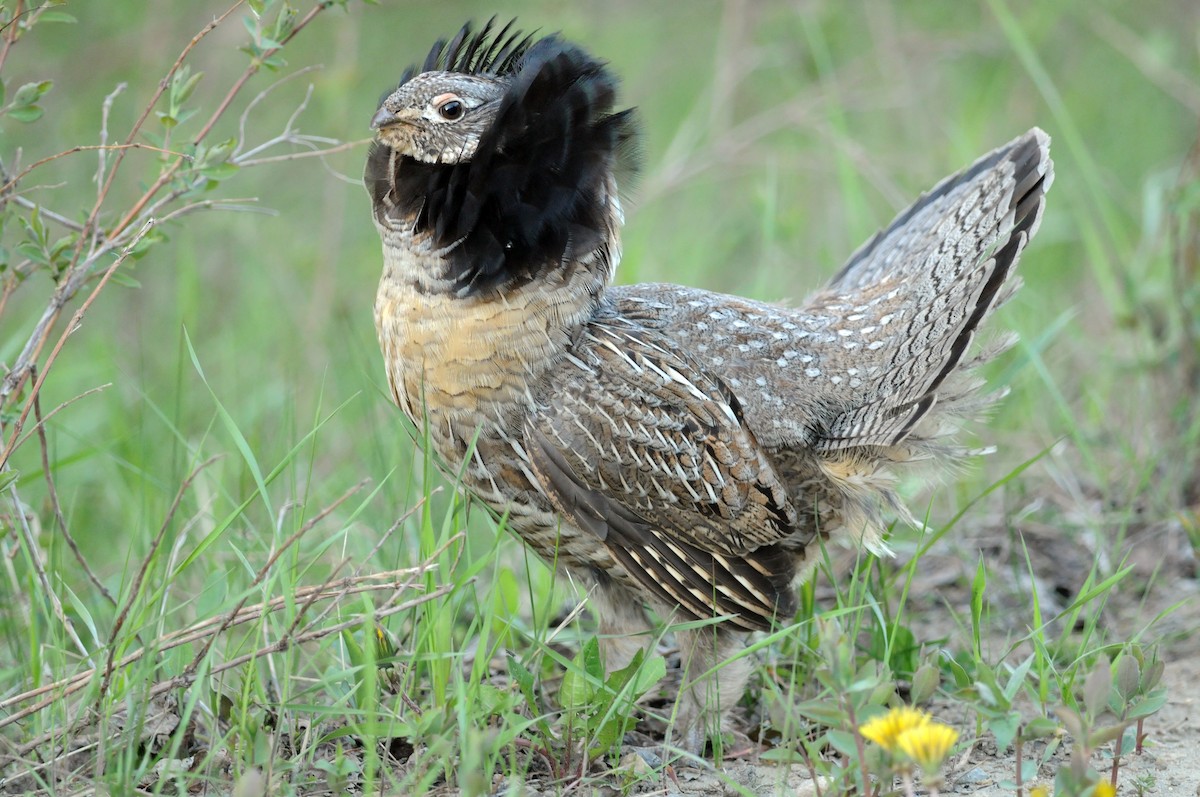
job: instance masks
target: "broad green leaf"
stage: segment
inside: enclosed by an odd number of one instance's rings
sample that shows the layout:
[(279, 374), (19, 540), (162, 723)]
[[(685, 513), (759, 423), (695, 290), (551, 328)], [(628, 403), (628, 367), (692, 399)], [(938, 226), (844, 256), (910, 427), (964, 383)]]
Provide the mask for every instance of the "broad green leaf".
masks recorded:
[(1083, 689), (1083, 702), (1089, 717), (1093, 719), (1097, 718), (1108, 705), (1113, 681), (1112, 671), (1108, 659), (1104, 656), (1100, 656), (1093, 668), (1086, 678)]
[(516, 658), (510, 652), (507, 656), (509, 674), (512, 676), (525, 699), (531, 712), (535, 714), (540, 713), (534, 691), (535, 676)]
[(27, 105), (12, 107), (7, 113), (9, 117), (19, 122), (26, 123), (30, 123), (39, 119), (44, 113), (44, 109), (37, 105)]
[(995, 737), (998, 750), (1003, 752), (1011, 745), (1020, 727), (1020, 716), (1016, 712), (1012, 712), (990, 720), (985, 724)]
[(224, 162), (201, 168), (199, 171), (202, 175), (210, 179), (219, 181), (229, 178), (238, 172), (240, 168), (238, 165), (228, 162)]
[(1058, 732), (1060, 725), (1052, 719), (1047, 717), (1036, 717), (1025, 724), (1021, 734), (1022, 738), (1026, 740), (1031, 740), (1043, 738), (1050, 736)]
[(1168, 691), (1166, 687), (1158, 687), (1142, 698), (1134, 702), (1130, 708), (1127, 717), (1134, 720), (1149, 716), (1159, 711), (1166, 703), (1168, 696)]
[(931, 698), (940, 685), (941, 676), (938, 667), (931, 661), (927, 661), (919, 667), (913, 676), (910, 693), (912, 704), (917, 705), (923, 704)]

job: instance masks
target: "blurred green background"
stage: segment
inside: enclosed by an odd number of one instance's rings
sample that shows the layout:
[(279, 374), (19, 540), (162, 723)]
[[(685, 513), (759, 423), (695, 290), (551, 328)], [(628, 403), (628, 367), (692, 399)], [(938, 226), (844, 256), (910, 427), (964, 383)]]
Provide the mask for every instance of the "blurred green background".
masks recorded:
[[(623, 80), (623, 102), (640, 108), (645, 125), (643, 174), (630, 193), (621, 281), (673, 281), (773, 300), (799, 300), (826, 280), (858, 244), (941, 177), (1037, 124), (1053, 135), (1057, 177), (1041, 232), (1021, 264), (1026, 287), (992, 324), (1020, 330), (1025, 343), (990, 372), (1015, 390), (981, 438), (1001, 451), (940, 491), (951, 512), (995, 478), (1059, 439), (1065, 446), (1005, 489), (1019, 494), (1067, 496), (1059, 507), (1068, 525), (1123, 524), (1134, 504), (1162, 519), (1195, 500), (1193, 400), (1172, 368), (1186, 358), (1184, 329), (1190, 322), (1170, 244), (1171, 224), (1184, 217), (1176, 187), (1200, 114), (1200, 5), (1191, 0), (1144, 2), (840, 2), (468, 2), (386, 2), (329, 10), (286, 48), (284, 68), (255, 76), (216, 137), (236, 136), (238, 115), (252, 96), (287, 77), (252, 110), (245, 127), (250, 145), (278, 135), (311, 86), (311, 97), (295, 125), (305, 134), (344, 141), (364, 140), (378, 99), (431, 44), (469, 19), (517, 16), (525, 27), (561, 32), (610, 61)], [(339, 556), (361, 557), (422, 490), (423, 472), (405, 423), (386, 399), (371, 310), (380, 264), (379, 245), (359, 177), (366, 144), (345, 153), (246, 168), (217, 187), (212, 198), (253, 198), (263, 212), (198, 212), (164, 228), (169, 238), (126, 272), (138, 285), (109, 285), (68, 343), (42, 395), (46, 411), (97, 385), (112, 385), (65, 408), (47, 425), (51, 460), (67, 521), (102, 578), (115, 588), (144, 553), (184, 476), (209, 454), (223, 455), (187, 496), (171, 543), (183, 556), (254, 489), (254, 474), (288, 460), (267, 501), (250, 506), (185, 592), (260, 566), (299, 501), (309, 515), (364, 478), (384, 487), (332, 542)], [(44, 119), (29, 125), (4, 120), (0, 151), (9, 167), (97, 139), (102, 101), (121, 82), (129, 86), (113, 103), (109, 138), (122, 138), (184, 44), (227, 3), (104, 1), (66, 4), (78, 23), (41, 25), (13, 49), (3, 75), (10, 85), (51, 78)], [(200, 43), (189, 63), (205, 73), (191, 102), (204, 110), (178, 127), (179, 140), (195, 131), (245, 65), (246, 30), (234, 19)], [(28, 196), (74, 219), (94, 199), (95, 152), (55, 160), (24, 186)], [(52, 289), (48, 275), (38, 272), (12, 295), (0, 325), (0, 361), (11, 362)], [(155, 154), (133, 152), (107, 205), (109, 222), (156, 176)], [(21, 496), (49, 524), (37, 442), (17, 450)], [(403, 535), (366, 566), (384, 569), (413, 555)], [(84, 595), (88, 589), (57, 547), (58, 578)], [(220, 415), (218, 401), (246, 441), (253, 465)], [(299, 151), (286, 144), (264, 155)]]

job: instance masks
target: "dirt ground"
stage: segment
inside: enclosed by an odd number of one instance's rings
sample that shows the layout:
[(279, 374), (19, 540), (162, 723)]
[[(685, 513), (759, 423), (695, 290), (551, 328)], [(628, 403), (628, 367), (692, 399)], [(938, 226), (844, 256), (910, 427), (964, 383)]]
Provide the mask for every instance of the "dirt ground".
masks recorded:
[[(1121, 767), (1118, 793), (1123, 796), (1139, 794), (1135, 783), (1145, 784), (1145, 794), (1167, 797), (1194, 797), (1200, 794), (1200, 715), (1197, 704), (1200, 700), (1200, 659), (1193, 644), (1192, 654), (1175, 657), (1168, 663), (1164, 677), (1170, 691), (1170, 698), (1166, 706), (1145, 724), (1149, 736), (1144, 754), (1124, 757)], [(814, 795), (818, 793), (803, 766), (786, 768), (739, 760), (723, 766), (720, 772), (691, 769), (676, 770), (677, 782), (663, 781), (662, 791), (650, 792), (670, 797), (708, 795), (733, 796), (746, 793), (731, 786), (730, 781), (754, 795)], [(988, 797), (1013, 794), (1014, 760), (1011, 749), (1000, 755), (986, 738), (957, 759), (950, 768), (943, 794), (969, 794)], [(1067, 763), (1067, 751), (1061, 750), (1041, 772), (1037, 783), (1052, 785), (1055, 768)], [(1098, 771), (1107, 772), (1112, 760), (1098, 754), (1091, 763)], [(1191, 613), (1194, 620), (1200, 622), (1199, 602), (1193, 600)]]

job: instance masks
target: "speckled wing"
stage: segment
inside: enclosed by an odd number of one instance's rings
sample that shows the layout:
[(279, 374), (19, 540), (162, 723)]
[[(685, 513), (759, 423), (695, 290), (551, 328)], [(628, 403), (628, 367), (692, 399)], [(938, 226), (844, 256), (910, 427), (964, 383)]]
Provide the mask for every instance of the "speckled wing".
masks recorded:
[(971, 417), (988, 399), (979, 395), (968, 367), (998, 351), (993, 346), (972, 359), (966, 354), (986, 316), (1009, 297), (1021, 283), (1015, 270), (1023, 249), (1038, 228), (1053, 173), (1047, 134), (1035, 128), (937, 185), (853, 255), (829, 285), (795, 310), (673, 285), (616, 286), (607, 294), (624, 316), (662, 331), (737, 393), (748, 422), (767, 449), (801, 449), (823, 456), (842, 450), (920, 444), (918, 437), (936, 438), (946, 418)]
[(736, 616), (731, 622), (746, 629), (767, 628), (774, 617), (795, 611), (791, 585), (795, 557), (783, 548), (800, 549), (805, 542), (785, 486), (743, 420), (736, 399), (717, 380), (704, 376), (685, 356), (666, 347), (659, 335), (613, 317), (592, 322), (563, 367), (575, 373), (561, 376), (526, 427), (527, 452), (541, 486), (567, 520), (604, 544), (622, 567), (668, 606), (677, 604), (688, 617)]

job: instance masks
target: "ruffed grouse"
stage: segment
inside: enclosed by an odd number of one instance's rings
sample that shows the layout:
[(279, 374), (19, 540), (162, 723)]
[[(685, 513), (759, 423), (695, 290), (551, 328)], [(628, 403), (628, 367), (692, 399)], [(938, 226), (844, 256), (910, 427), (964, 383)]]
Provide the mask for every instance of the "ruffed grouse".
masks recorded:
[(981, 324), (1019, 285), (1012, 271), (1038, 225), (1052, 174), (1048, 136), (1034, 129), (938, 184), (855, 253), (828, 285), (796, 310), (669, 284), (610, 285), (621, 254), (619, 179), (630, 171), (635, 120), (630, 110), (614, 111), (615, 80), (603, 63), (556, 35), (535, 38), (489, 25), (434, 44), (419, 71), (411, 67), (378, 107), (365, 177), (385, 257), (374, 314), (393, 398), (473, 496), (495, 510), (536, 552), (587, 586), (611, 669), (622, 665), (649, 637), (619, 636), (647, 629), (646, 605), (671, 620), (724, 619), (676, 633), (686, 671), (676, 721), (683, 745), (696, 752), (745, 689), (746, 660), (718, 666), (742, 648), (747, 634), (791, 617), (797, 607), (793, 587), (811, 571), (819, 538), (847, 537), (878, 551), (887, 514), (906, 514), (894, 490), (894, 467), (962, 455), (945, 437), (989, 401), (970, 369), (1003, 347), (994, 345), (968, 359), (968, 348)]

